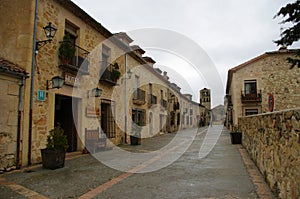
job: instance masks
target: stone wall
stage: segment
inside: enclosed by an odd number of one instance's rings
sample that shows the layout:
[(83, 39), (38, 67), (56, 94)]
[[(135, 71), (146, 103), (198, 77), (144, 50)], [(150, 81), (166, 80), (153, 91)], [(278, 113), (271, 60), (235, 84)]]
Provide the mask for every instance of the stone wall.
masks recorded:
[(300, 194), (300, 114), (300, 109), (295, 109), (293, 110), (289, 110), (239, 118), (239, 126), (243, 133), (243, 138), (242, 142), (243, 144), (265, 178), (271, 189), (279, 198), (297, 198)]
[(20, 80), (8, 77), (9, 76), (4, 76), (0, 74), (0, 108), (1, 112), (0, 123), (0, 170), (7, 169), (15, 165), (17, 136), (18, 112), (19, 84)]

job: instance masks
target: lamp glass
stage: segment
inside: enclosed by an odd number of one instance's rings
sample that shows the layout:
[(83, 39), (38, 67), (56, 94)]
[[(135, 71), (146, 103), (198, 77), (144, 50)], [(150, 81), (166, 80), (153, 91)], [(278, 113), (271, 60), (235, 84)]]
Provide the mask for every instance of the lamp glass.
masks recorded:
[(102, 90), (101, 89), (96, 87), (97, 88), (93, 88), (92, 91), (92, 95), (95, 97), (100, 97)]
[(61, 88), (63, 86), (64, 82), (64, 78), (63, 78), (59, 76), (56, 76), (52, 78), (52, 87), (55, 88)]
[(132, 73), (130, 69), (129, 69), (127, 72), (128, 77), (130, 80)]
[(54, 37), (57, 30), (52, 24), (50, 21), (49, 24), (43, 28), (46, 36), (48, 39), (52, 39)]

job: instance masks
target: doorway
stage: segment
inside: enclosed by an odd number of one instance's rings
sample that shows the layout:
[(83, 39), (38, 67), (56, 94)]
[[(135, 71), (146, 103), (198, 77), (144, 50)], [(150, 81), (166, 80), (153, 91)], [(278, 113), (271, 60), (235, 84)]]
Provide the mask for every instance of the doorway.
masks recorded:
[[(75, 124), (77, 122), (78, 116), (78, 99), (67, 96), (59, 95), (55, 95), (55, 120), (54, 118), (55, 125), (60, 124), (60, 125), (63, 129), (66, 136), (67, 136), (68, 142), (69, 148), (68, 146), (67, 152), (72, 152), (77, 151), (77, 130)], [(74, 105), (74, 109), (75, 111), (73, 116), (72, 102), (72, 98), (73, 100)]]

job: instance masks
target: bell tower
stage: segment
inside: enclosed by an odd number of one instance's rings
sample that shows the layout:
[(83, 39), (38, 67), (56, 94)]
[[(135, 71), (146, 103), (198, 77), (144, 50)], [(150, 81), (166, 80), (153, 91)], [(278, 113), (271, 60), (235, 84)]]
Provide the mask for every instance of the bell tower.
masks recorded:
[(211, 96), (210, 89), (205, 88), (201, 90), (200, 91), (200, 104), (204, 106), (209, 110), (211, 109)]

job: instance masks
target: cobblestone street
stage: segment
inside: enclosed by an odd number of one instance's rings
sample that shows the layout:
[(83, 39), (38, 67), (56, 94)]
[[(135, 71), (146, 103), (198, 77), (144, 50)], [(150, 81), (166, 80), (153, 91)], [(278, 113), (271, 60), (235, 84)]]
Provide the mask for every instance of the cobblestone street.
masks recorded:
[[(224, 128), (214, 148), (208, 155), (201, 158), (199, 151), (205, 139), (207, 143), (212, 140), (205, 138), (208, 128), (202, 128), (200, 129), (190, 129), (179, 132), (177, 134), (186, 134), (195, 133), (195, 138), (192, 143), (182, 156), (174, 162), (161, 169), (150, 172), (140, 172), (145, 168), (150, 167), (162, 159), (166, 160), (174, 154), (178, 153), (179, 148), (174, 147), (155, 157), (142, 163), (143, 166), (136, 165), (134, 168), (138, 173), (121, 172), (104, 165), (90, 155), (83, 155), (79, 154), (69, 157), (64, 168), (56, 170), (48, 170), (44, 169), (39, 165), (19, 171), (3, 174), (0, 177), (0, 198), (9, 198), (129, 198), (221, 198), (273, 198), (269, 190), (258, 171), (241, 145), (232, 145), (230, 142), (230, 136), (228, 131)], [(125, 145), (120, 147), (130, 152), (143, 153), (158, 150), (172, 141), (176, 134), (174, 133), (159, 136), (142, 140), (142, 144), (137, 146)], [(222, 129), (222, 126), (212, 126), (210, 133)], [(99, 153), (112, 153), (114, 150), (101, 152)]]

